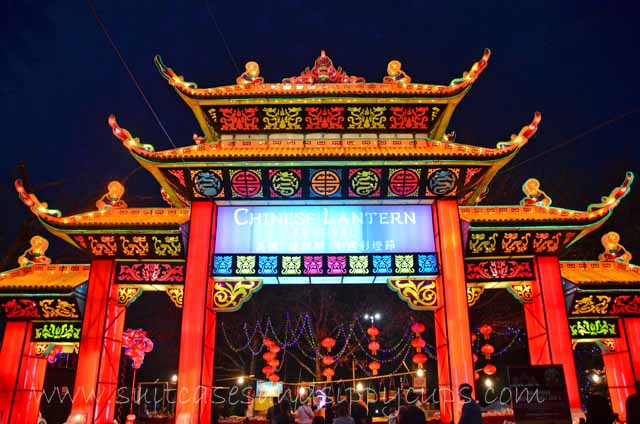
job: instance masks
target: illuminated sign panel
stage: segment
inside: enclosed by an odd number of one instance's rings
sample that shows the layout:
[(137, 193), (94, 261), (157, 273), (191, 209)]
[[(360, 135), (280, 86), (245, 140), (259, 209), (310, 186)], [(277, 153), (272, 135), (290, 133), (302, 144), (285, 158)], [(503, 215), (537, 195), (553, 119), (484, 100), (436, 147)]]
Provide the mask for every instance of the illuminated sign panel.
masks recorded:
[(348, 206), (254, 206), (222, 207), (218, 209), (215, 254), (362, 254), (435, 252), (431, 206), (425, 205), (386, 205), (382, 206), (362, 205)]

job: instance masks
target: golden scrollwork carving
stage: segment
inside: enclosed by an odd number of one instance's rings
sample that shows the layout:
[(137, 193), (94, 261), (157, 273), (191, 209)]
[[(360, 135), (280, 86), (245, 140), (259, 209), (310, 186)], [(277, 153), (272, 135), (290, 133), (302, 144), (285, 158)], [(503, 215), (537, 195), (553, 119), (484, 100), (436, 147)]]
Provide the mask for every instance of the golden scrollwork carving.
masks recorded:
[(118, 305), (123, 306), (128, 306), (135, 301), (142, 292), (142, 288), (133, 286), (118, 286), (118, 296), (117, 301)]
[(484, 287), (480, 286), (467, 286), (467, 299), (468, 307), (471, 307), (475, 305), (475, 304), (479, 299), (483, 293), (485, 289)]
[(301, 123), (303, 118), (300, 115), (302, 111), (302, 107), (266, 107), (263, 110), (264, 115), (263, 119), (264, 123), (264, 129), (277, 130), (297, 130), (302, 129)]
[(531, 303), (533, 299), (533, 289), (531, 284), (525, 283), (510, 283), (509, 286), (509, 291), (519, 300), (523, 303)]
[(616, 352), (616, 344), (615, 339), (601, 339), (596, 342), (603, 352), (604, 353), (611, 353)]
[(179, 256), (182, 251), (182, 248), (180, 243), (179, 236), (164, 236), (163, 238), (152, 236), (155, 255), (163, 257), (170, 256), (175, 257)]
[(74, 304), (61, 299), (44, 299), (39, 301), (40, 306), (42, 311), (43, 318), (78, 318), (80, 317), (75, 305)]
[(249, 300), (253, 294), (259, 290), (262, 286), (262, 280), (258, 279), (245, 279), (241, 280), (235, 280), (215, 281), (213, 295), (213, 306), (216, 311), (223, 312), (230, 312), (239, 310), (243, 303)]
[(604, 315), (606, 314), (612, 299), (610, 296), (602, 295), (597, 295), (595, 296), (598, 301), (594, 300), (594, 295), (590, 295), (575, 301), (573, 309), (571, 313), (573, 315), (578, 315), (591, 314)]
[(35, 343), (34, 348), (34, 354), (37, 356), (45, 356), (48, 352), (52, 345), (51, 343)]
[(502, 244), (502, 248), (505, 253), (517, 252), (520, 253), (524, 252), (528, 249), (529, 239), (531, 234), (527, 233), (521, 236), (519, 233), (505, 233), (503, 237)]
[(496, 245), (498, 233), (494, 233), (487, 238), (487, 234), (483, 233), (471, 234), (471, 239), (469, 242), (469, 248), (471, 252), (475, 254), (484, 253), (493, 253), (496, 249)]
[(164, 289), (170, 300), (174, 303), (177, 308), (182, 308), (183, 304), (183, 299), (184, 291), (182, 286), (169, 286)]
[(383, 106), (365, 107), (357, 106), (352, 107), (348, 107), (349, 116), (347, 117), (348, 127), (350, 129), (384, 129), (384, 123), (386, 120), (386, 116), (383, 116), (387, 108)]
[(406, 302), (413, 310), (432, 310), (436, 308), (438, 303), (438, 299), (435, 280), (423, 279), (400, 279), (390, 278), (387, 285), (398, 294), (399, 298)]

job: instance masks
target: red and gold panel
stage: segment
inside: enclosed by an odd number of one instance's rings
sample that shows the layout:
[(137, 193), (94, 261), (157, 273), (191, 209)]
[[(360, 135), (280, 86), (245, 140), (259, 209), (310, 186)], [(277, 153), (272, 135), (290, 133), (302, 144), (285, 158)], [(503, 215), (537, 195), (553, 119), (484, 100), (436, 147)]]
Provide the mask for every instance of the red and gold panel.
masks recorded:
[(467, 239), (466, 250), (466, 257), (520, 256), (558, 254), (578, 235), (578, 231), (570, 230), (571, 231), (560, 230), (549, 231), (523, 230), (515, 229), (511, 231), (499, 230), (480, 230), (472, 229)]
[(130, 259), (182, 259), (184, 254), (184, 247), (181, 235), (177, 233), (139, 234), (80, 234), (72, 236), (73, 241), (90, 255), (97, 258)]
[(466, 281), (470, 283), (482, 283), (506, 281), (526, 281), (535, 279), (533, 260), (530, 258), (513, 258), (509, 259), (469, 259), (465, 260), (465, 265)]
[(595, 291), (583, 292), (579, 291), (575, 296), (571, 306), (570, 315), (575, 316), (617, 316), (640, 317), (640, 293), (628, 291), (629, 292), (609, 292), (605, 291), (599, 292)]
[(6, 297), (0, 298), (0, 310), (4, 315), (7, 320), (75, 320), (80, 319), (80, 311), (74, 296), (66, 296), (17, 297)]
[(120, 262), (116, 264), (116, 273), (115, 282), (121, 284), (129, 284), (162, 283), (169, 284), (184, 283), (185, 264), (174, 262)]

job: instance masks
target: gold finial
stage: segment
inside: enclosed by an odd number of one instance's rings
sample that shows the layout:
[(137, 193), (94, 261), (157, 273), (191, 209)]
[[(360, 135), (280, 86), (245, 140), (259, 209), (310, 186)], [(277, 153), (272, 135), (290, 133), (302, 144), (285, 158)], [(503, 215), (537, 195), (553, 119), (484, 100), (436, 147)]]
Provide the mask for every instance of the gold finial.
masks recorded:
[(396, 60), (393, 60), (388, 63), (387, 70), (388, 75), (383, 78), (383, 83), (392, 83), (407, 84), (411, 82), (411, 77), (407, 74), (401, 68), (402, 66), (400, 61)]
[(235, 79), (238, 85), (256, 84), (260, 84), (264, 82), (263, 78), (259, 76), (260, 72), (260, 68), (258, 63), (254, 61), (250, 61), (245, 64), (245, 71), (239, 76)]
[(602, 235), (601, 242), (605, 250), (597, 257), (601, 261), (614, 261), (628, 264), (632, 258), (631, 253), (626, 250), (619, 242), (620, 240), (620, 235), (616, 232), (612, 231)]
[(51, 259), (45, 255), (46, 251), (49, 246), (49, 242), (44, 238), (40, 236), (33, 236), (30, 240), (30, 246), (18, 259), (18, 264), (22, 267), (28, 266), (36, 264), (51, 264)]
[(520, 201), (520, 205), (525, 206), (543, 206), (547, 207), (551, 205), (552, 200), (544, 191), (540, 190), (540, 182), (534, 178), (530, 178), (522, 185), (522, 190), (526, 196)]
[(115, 208), (126, 208), (127, 206), (126, 202), (122, 198), (125, 192), (125, 188), (120, 182), (116, 181), (111, 181), (108, 185), (108, 192), (101, 197), (96, 203), (96, 207), (100, 210), (105, 210)]

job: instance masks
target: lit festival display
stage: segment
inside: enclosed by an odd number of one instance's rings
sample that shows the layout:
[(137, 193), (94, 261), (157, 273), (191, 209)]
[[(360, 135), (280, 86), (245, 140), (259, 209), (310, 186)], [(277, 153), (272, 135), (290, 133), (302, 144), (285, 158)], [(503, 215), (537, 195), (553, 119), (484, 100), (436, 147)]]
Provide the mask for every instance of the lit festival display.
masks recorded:
[[(583, 210), (558, 208), (534, 177), (522, 183), (523, 198), (519, 205), (482, 205), (493, 178), (534, 136), (543, 117), (533, 112), (531, 122), (493, 148), (462, 144), (447, 127), (457, 106), (489, 65), (488, 49), (466, 72), (446, 85), (418, 84), (394, 59), (381, 81), (369, 82), (336, 66), (323, 50), (312, 66), (280, 83), (265, 83), (258, 64), (250, 61), (232, 85), (200, 89), (155, 57), (159, 72), (191, 110), (201, 129), (191, 145), (162, 151), (134, 136), (112, 115), (107, 118), (111, 131), (137, 163), (155, 178), (166, 206), (129, 207), (123, 183), (111, 182), (92, 210), (69, 216), (41, 201), (21, 179), (14, 182), (18, 197), (49, 233), (80, 250), (87, 260), (85, 264), (52, 264), (47, 255), (48, 241), (37, 235), (19, 260), (20, 267), (0, 273), (0, 312), (7, 321), (1, 351), (0, 424), (32, 423), (37, 421), (47, 366), (71, 351), (78, 354), (69, 423), (113, 423), (124, 353), (138, 369), (154, 345), (143, 330), (124, 330), (127, 311), (146, 291), (164, 292), (182, 315), (180, 339), (172, 347), (179, 352), (175, 417), (178, 423), (211, 423), (217, 326), (236, 353), (247, 349), (260, 365), (254, 411), (259, 409), (260, 399), (294, 385), (278, 372), (288, 350), (305, 340), (312, 348), (300, 352), (315, 361), (326, 383), (335, 382), (335, 371), (350, 349), (364, 357), (363, 371), (371, 379), (382, 378), (384, 366), (422, 380), (427, 360), (437, 364), (438, 415), (443, 422), (459, 421), (462, 406), (455, 394), (459, 386), (498, 373), (497, 360), (515, 343), (527, 343), (530, 366), (555, 371), (562, 397), (574, 413), (582, 407), (573, 348), (579, 343), (596, 343), (605, 365), (608, 389), (613, 409), (624, 420), (626, 397), (633, 393), (632, 380), (640, 378), (640, 330), (640, 271), (614, 231), (602, 235), (603, 252), (597, 260), (563, 261), (557, 259), (588, 234), (598, 231), (631, 189), (634, 174), (622, 171), (619, 185)], [(270, 320), (256, 321), (252, 332), (245, 326), (246, 343), (233, 346), (224, 326), (216, 324), (217, 314), (240, 310), (249, 299), (259, 300), (261, 287), (271, 284), (358, 284), (363, 292), (376, 283), (413, 310), (433, 314), (434, 328), (411, 319), (393, 345), (385, 344), (372, 316), (366, 327), (357, 322), (341, 324), (334, 333), (315, 338), (309, 314), (285, 324), (285, 337), (279, 340)], [(470, 326), (469, 309), (485, 298), (486, 290), (504, 290), (516, 299), (524, 314), (527, 329)], [(435, 336), (435, 345), (426, 342), (428, 332)], [(528, 368), (511, 375), (532, 375)], [(318, 389), (324, 403), (330, 395)]]

